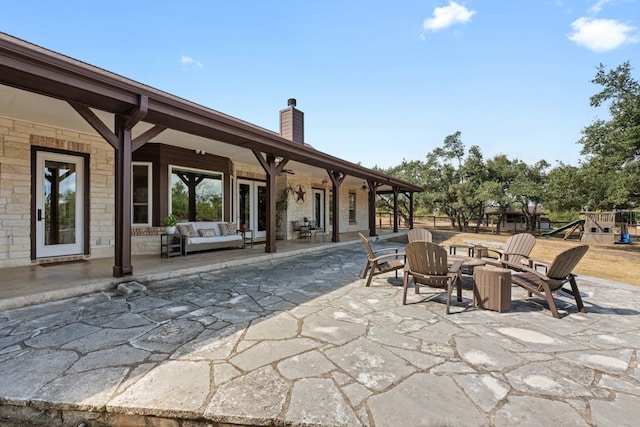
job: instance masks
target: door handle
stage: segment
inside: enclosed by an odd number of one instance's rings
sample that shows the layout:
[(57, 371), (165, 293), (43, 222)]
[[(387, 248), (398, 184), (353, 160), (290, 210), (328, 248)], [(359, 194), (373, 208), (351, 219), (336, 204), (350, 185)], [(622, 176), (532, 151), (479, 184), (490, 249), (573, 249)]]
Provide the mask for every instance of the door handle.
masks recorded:
[(37, 209), (37, 221), (42, 221), (42, 209)]

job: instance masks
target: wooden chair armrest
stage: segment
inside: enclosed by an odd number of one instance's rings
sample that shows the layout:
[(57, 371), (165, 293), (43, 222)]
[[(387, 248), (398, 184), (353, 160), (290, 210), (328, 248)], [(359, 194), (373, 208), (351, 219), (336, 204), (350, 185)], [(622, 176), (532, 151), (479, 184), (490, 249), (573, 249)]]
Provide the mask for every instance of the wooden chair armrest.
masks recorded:
[(455, 260), (449, 268), (449, 272), (454, 273), (458, 273), (462, 268), (464, 261), (465, 260)]
[(529, 259), (528, 262), (529, 267), (537, 271), (537, 267), (544, 267), (545, 271), (546, 272), (550, 266), (551, 262), (543, 260), (531, 259)]
[(530, 273), (534, 274), (546, 282), (549, 278), (545, 275), (525, 265), (519, 263), (515, 263), (504, 261), (500, 262), (504, 268), (508, 268), (517, 272), (523, 272)]
[(497, 254), (498, 256), (498, 258), (502, 258), (504, 254), (504, 252), (502, 249), (487, 247), (487, 252), (493, 252)]
[(398, 253), (398, 248), (382, 248), (374, 251), (374, 253), (378, 254), (379, 253), (393, 252)]
[(494, 259), (482, 258), (482, 262), (483, 261), (487, 264), (485, 265), (501, 268), (505, 268), (502, 261), (498, 259)]
[(387, 254), (375, 257), (376, 258), (371, 259), (371, 261), (377, 262), (384, 259), (397, 259), (401, 256), (405, 257), (405, 253), (400, 252), (400, 253)]

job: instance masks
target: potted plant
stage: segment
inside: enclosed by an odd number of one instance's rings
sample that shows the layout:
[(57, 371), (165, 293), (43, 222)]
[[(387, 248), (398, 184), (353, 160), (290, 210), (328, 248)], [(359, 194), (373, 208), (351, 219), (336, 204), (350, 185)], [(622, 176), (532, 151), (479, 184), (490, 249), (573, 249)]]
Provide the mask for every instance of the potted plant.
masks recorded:
[(303, 217), (303, 222), (304, 226), (308, 226), (309, 224), (309, 222), (308, 217), (304, 216), (306, 217)]
[(163, 222), (166, 228), (166, 233), (169, 234), (174, 234), (176, 229), (177, 219), (175, 215), (173, 214), (169, 214), (164, 218)]

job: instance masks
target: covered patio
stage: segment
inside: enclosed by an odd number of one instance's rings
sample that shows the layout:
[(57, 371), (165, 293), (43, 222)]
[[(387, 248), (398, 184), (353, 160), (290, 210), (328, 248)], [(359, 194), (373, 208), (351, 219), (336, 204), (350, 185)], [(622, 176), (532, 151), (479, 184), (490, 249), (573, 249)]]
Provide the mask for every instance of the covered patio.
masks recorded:
[[(49, 257), (73, 256), (81, 260), (113, 252), (112, 276), (121, 277), (133, 274), (133, 233), (138, 219), (132, 212), (134, 203), (142, 206), (141, 235), (159, 237), (163, 219), (171, 210), (172, 178), (179, 175), (188, 189), (188, 205), (183, 221), (198, 221), (196, 189), (203, 180), (221, 188), (214, 193), (216, 216), (208, 220), (231, 222), (243, 221), (240, 185), (258, 186), (260, 210), (251, 221), (259, 226), (265, 242), (263, 252), (276, 253), (276, 202), (278, 189), (290, 174), (302, 175), (305, 181), (293, 183), (299, 194), (296, 200), (306, 203), (292, 210), (287, 223), (313, 213), (320, 219), (333, 242), (339, 242), (342, 232), (365, 231), (371, 236), (376, 236), (375, 206), (377, 192), (392, 193), (396, 204), (398, 197), (408, 197), (412, 217), (413, 193), (422, 191), (421, 187), (317, 150), (304, 141), (303, 113), (297, 109), (295, 99), (289, 99), (287, 108), (281, 111), (279, 133), (258, 126), (5, 34), (0, 34), (0, 126), (5, 128), (0, 134), (9, 173), (1, 175), (8, 191), (7, 208), (22, 213), (18, 219), (2, 213), (3, 237), (0, 241), (0, 265), (38, 263)], [(57, 230), (58, 202), (62, 200), (65, 189), (59, 186), (70, 176), (78, 176), (70, 195), (79, 203), (67, 203), (68, 216), (74, 228)], [(140, 188), (146, 195), (135, 201), (134, 165), (141, 167), (149, 185)], [(319, 199), (317, 206), (304, 199), (303, 184)], [(48, 228), (52, 237), (42, 237), (42, 222), (49, 222), (55, 226)], [(59, 244), (58, 240), (74, 240), (68, 245)], [(46, 195), (49, 183), (56, 191)], [(395, 232), (398, 225), (396, 208)]]

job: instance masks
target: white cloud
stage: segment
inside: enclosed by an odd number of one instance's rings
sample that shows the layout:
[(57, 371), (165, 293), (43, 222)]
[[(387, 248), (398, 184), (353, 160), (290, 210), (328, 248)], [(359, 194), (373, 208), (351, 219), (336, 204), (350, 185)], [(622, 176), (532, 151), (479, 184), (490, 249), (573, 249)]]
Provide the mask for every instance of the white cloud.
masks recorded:
[(598, 13), (603, 9), (606, 4), (614, 0), (598, 0), (594, 5), (589, 8), (589, 12), (594, 13)]
[(434, 8), (433, 17), (425, 19), (423, 23), (423, 29), (429, 31), (435, 32), (456, 24), (469, 22), (476, 11), (472, 11), (465, 7), (455, 2), (451, 1), (448, 6)]
[(635, 43), (639, 41), (633, 33), (636, 28), (611, 19), (593, 19), (582, 17), (570, 24), (574, 32), (567, 37), (572, 41), (593, 51), (598, 52), (604, 52), (613, 50), (627, 43)]
[(189, 56), (185, 56), (183, 55), (180, 60), (182, 64), (188, 67), (190, 67), (203, 68), (204, 66), (200, 61), (193, 58)]

